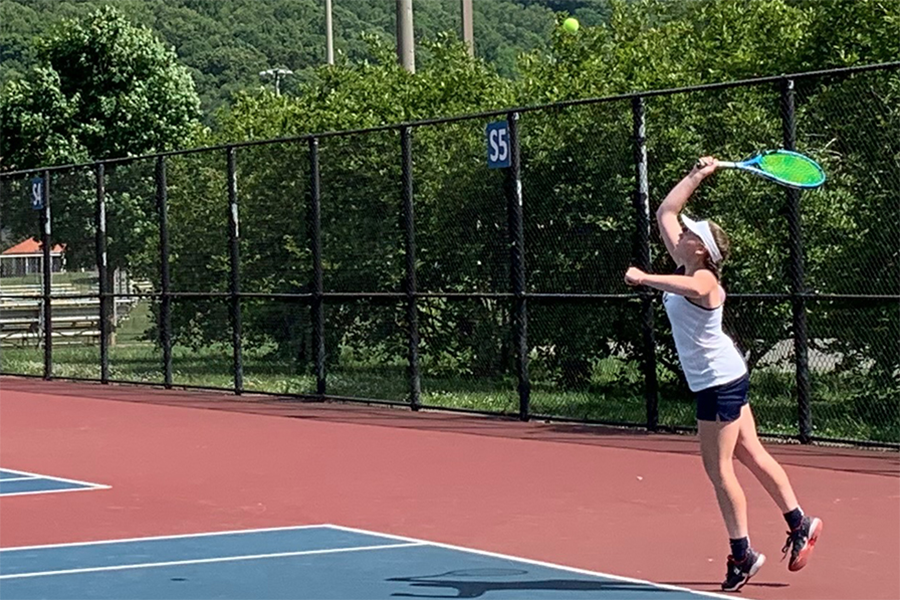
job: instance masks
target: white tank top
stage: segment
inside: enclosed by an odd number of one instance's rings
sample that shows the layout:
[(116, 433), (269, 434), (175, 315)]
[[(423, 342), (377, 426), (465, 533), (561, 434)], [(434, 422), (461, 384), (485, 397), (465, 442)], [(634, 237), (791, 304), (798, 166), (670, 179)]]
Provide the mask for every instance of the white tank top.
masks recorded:
[(723, 303), (715, 309), (707, 309), (691, 302), (682, 296), (667, 292), (663, 294), (663, 302), (670, 321), (677, 352), (690, 389), (695, 392), (734, 381), (747, 373), (746, 363), (732, 340), (722, 329), (722, 320), (725, 292), (720, 287)]

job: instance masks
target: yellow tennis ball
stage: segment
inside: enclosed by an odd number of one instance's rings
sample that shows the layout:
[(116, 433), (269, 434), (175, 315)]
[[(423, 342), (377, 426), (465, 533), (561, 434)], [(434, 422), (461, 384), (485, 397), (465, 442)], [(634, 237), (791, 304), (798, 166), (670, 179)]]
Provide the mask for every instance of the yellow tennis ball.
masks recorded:
[(579, 24), (578, 20), (573, 17), (568, 17), (570, 18), (565, 19), (562, 25), (565, 30), (570, 33), (576, 33), (579, 28)]

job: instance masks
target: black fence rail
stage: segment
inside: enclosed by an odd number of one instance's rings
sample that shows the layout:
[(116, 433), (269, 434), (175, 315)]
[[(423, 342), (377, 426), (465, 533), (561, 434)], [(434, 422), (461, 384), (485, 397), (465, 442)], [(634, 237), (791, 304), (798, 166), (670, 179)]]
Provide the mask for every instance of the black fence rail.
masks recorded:
[[(752, 400), (761, 431), (774, 436), (900, 447), (900, 62), (523, 108), (347, 132), (335, 132), (0, 174), (0, 211), (7, 231), (33, 233), (43, 244), (40, 274), (7, 256), (0, 285), (0, 370), (3, 374), (154, 384), (358, 401), (674, 430), (694, 428), (693, 409), (657, 293), (624, 287), (623, 272), (631, 264), (662, 273), (674, 268), (658, 241), (653, 209), (699, 155), (712, 153), (731, 161), (770, 147), (796, 148), (823, 163), (830, 180), (816, 191), (787, 190), (737, 172), (721, 172), (699, 189), (686, 211), (719, 221), (732, 238), (723, 281), (729, 291), (726, 324), (750, 366)], [(14, 306), (41, 298), (39, 328), (11, 335)], [(80, 301), (98, 335), (75, 338), (62, 329)], [(54, 271), (50, 253), (54, 243), (65, 244), (65, 269)]]

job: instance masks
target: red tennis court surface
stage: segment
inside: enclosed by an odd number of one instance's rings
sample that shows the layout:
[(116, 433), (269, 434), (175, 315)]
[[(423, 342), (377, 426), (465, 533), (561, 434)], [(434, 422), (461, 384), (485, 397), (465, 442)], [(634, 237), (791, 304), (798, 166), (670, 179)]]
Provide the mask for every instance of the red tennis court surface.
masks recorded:
[[(0, 378), (0, 467), (110, 485), (112, 489), (0, 498), (0, 547), (319, 523), (332, 523), (447, 543), (708, 591), (718, 591), (728, 547), (726, 535), (692, 437), (648, 434), (606, 428), (521, 422), (465, 415), (322, 403), (298, 403), (258, 397), (21, 379)], [(805, 509), (823, 518), (826, 527), (809, 567), (794, 575), (779, 560), (785, 527), (781, 514), (748, 472), (738, 467), (749, 500), (752, 543), (770, 559), (741, 595), (752, 598), (842, 599), (900, 597), (900, 457), (894, 452), (768, 444), (790, 474)]]

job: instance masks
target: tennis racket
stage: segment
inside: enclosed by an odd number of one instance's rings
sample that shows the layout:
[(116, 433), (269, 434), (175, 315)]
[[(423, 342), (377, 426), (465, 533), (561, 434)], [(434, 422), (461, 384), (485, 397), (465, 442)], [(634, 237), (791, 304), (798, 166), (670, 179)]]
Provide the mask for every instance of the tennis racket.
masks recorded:
[(802, 154), (786, 150), (769, 150), (739, 162), (731, 162), (721, 161), (717, 163), (719, 167), (739, 169), (750, 172), (784, 186), (801, 189), (809, 189), (819, 187), (825, 182), (826, 176), (820, 165), (810, 158)]

